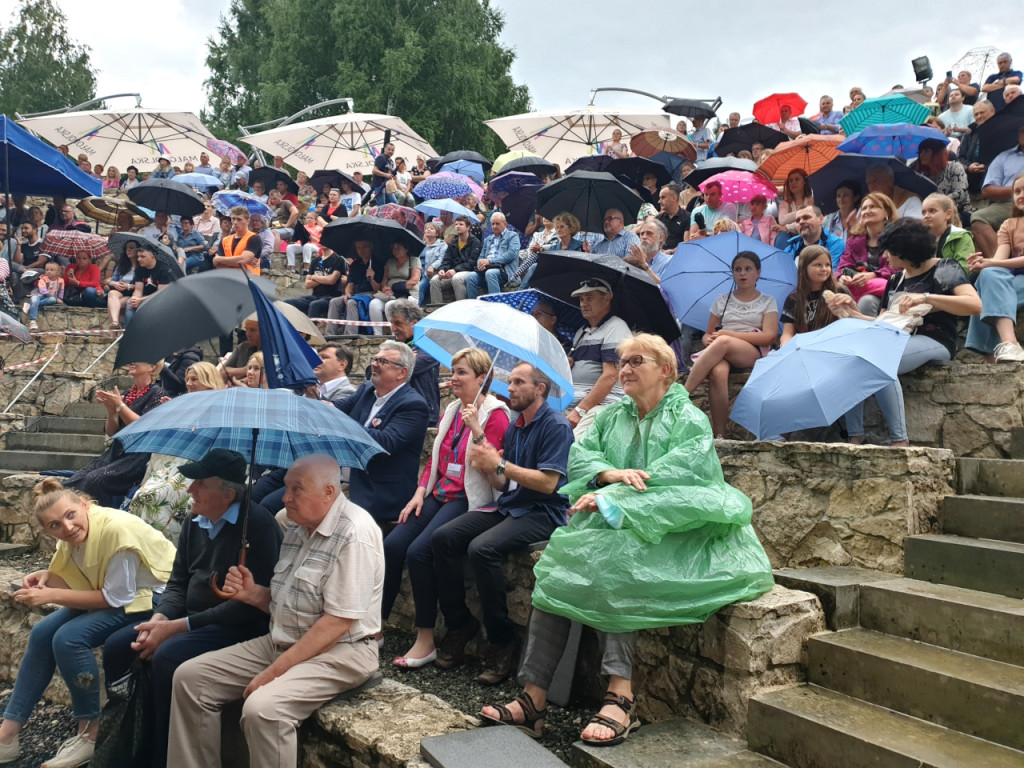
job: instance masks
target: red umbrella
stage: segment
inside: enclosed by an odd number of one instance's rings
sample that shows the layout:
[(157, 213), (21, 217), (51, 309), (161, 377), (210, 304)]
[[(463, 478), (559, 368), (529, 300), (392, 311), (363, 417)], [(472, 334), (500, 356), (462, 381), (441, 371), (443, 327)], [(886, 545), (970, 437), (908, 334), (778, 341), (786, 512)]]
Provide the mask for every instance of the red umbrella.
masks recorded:
[(99, 257), (111, 255), (106, 238), (100, 235), (72, 230), (50, 230), (43, 239), (40, 248), (40, 252), (53, 256), (64, 258), (73, 261), (78, 253), (86, 252), (94, 262)]
[(781, 122), (781, 107), (789, 106), (791, 110), (791, 117), (796, 117), (804, 113), (807, 102), (795, 93), (785, 93), (783, 94), (773, 94), (755, 103), (753, 110), (754, 118), (759, 122), (766, 125)]

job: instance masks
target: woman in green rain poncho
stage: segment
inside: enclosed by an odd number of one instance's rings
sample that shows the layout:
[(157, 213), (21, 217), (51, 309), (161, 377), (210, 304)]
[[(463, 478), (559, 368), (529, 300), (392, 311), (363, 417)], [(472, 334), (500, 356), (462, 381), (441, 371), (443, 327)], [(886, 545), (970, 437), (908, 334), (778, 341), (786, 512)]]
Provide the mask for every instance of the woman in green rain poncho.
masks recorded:
[(627, 398), (603, 411), (569, 454), (569, 483), (562, 488), (573, 503), (569, 525), (556, 530), (535, 569), (534, 609), (519, 681), (526, 690), (510, 704), (484, 708), (481, 714), (487, 721), (512, 725), (537, 738), (542, 732), (547, 692), (573, 619), (605, 633), (602, 672), (610, 677), (602, 708), (582, 732), (582, 741), (598, 745), (620, 744), (639, 725), (631, 682), (633, 644), (636, 630), (701, 622), (726, 604), (753, 599), (773, 587), (770, 563), (750, 524), (752, 512), (750, 499), (725, 483), (707, 418), (691, 403), (685, 389), (676, 382), (676, 358), (662, 338), (639, 333), (619, 344), (620, 380)]

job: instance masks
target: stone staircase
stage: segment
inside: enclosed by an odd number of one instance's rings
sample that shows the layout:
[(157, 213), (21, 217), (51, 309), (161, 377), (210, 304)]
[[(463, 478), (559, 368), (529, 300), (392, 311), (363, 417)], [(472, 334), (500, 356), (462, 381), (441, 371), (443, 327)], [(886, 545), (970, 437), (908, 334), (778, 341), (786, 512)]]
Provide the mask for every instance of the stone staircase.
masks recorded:
[(104, 450), (106, 439), (104, 432), (105, 410), (102, 405), (90, 402), (77, 402), (66, 405), (63, 416), (41, 416), (30, 422), (25, 430), (8, 432), (2, 437), (4, 448), (0, 453), (0, 478), (22, 473), (54, 469), (73, 470), (84, 467)]
[(835, 609), (829, 627), (839, 631), (813, 636), (808, 643), (808, 684), (755, 696), (749, 705), (748, 746), (794, 768), (873, 767), (1006, 768), (1024, 766), (1024, 644), (1024, 524), (1024, 460), (959, 459), (960, 495), (947, 497), (940, 512), (941, 533), (912, 536), (905, 540), (905, 578), (866, 573), (867, 579), (857, 579), (856, 569), (787, 570), (778, 574), (781, 583), (814, 591)]

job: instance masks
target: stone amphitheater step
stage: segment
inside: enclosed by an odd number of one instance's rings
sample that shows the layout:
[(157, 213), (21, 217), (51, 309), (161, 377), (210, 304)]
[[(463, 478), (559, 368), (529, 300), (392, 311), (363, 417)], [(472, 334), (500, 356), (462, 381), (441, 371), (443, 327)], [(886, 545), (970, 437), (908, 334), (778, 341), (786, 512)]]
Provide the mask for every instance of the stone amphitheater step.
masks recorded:
[(1024, 666), (1024, 602), (1008, 597), (947, 585), (902, 578), (862, 585), (860, 589), (860, 623), (864, 628), (998, 661)]
[(959, 495), (945, 498), (940, 513), (940, 522), (944, 533), (968, 537), (991, 539), (1024, 543), (1024, 498), (975, 495)]
[(35, 420), (28, 428), (27, 432), (72, 434), (87, 435), (104, 435), (104, 418), (83, 418), (67, 416), (43, 416)]
[(1024, 763), (1024, 752), (964, 734), (839, 693), (813, 685), (804, 685), (771, 692), (751, 699), (749, 707), (748, 740), (751, 748), (777, 759), (794, 768), (1000, 768), (1020, 768)]
[(1006, 497), (1024, 497), (1024, 462), (1010, 459), (989, 459), (961, 458), (956, 461), (958, 465), (959, 493)]
[(9, 470), (15, 470), (20, 473), (47, 470), (76, 470), (86, 466), (96, 458), (96, 454), (86, 453), (5, 450), (0, 453), (0, 469)]
[(6, 449), (11, 450), (53, 452), (88, 453), (98, 455), (105, 449), (106, 435), (44, 432), (13, 432), (5, 435)]
[(104, 406), (98, 403), (81, 401), (69, 404), (64, 411), (64, 415), (69, 417), (81, 419), (99, 419), (105, 421), (106, 415), (106, 410)]
[(908, 537), (904, 540), (905, 552), (905, 573), (907, 577), (939, 584), (946, 584), (1018, 598), (1024, 598), (1024, 544), (983, 539), (976, 539), (944, 534), (927, 534)]
[(851, 629), (812, 637), (808, 643), (808, 682), (974, 736), (1017, 749), (1024, 749), (1024, 731), (1020, 726), (1024, 719), (1024, 668), (865, 629)]

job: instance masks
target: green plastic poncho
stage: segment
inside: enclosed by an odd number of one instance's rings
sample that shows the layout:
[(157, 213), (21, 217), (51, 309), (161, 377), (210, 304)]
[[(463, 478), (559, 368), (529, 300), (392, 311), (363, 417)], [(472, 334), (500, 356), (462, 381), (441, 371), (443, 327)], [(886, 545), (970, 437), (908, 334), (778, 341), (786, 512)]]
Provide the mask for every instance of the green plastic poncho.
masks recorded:
[[(623, 528), (613, 530), (599, 513), (576, 513), (567, 525), (556, 530), (535, 568), (534, 606), (610, 633), (702, 622), (718, 609), (733, 602), (750, 600), (773, 588), (771, 565), (751, 526), (751, 500), (725, 482), (707, 418), (691, 403), (684, 387), (675, 382), (655, 408), (642, 422), (631, 397), (603, 410), (582, 439), (569, 451), (568, 484), (561, 489), (573, 502), (586, 493), (603, 494), (624, 512)], [(643, 468), (651, 476), (643, 493), (619, 482), (596, 490), (587, 485), (601, 470)]]

